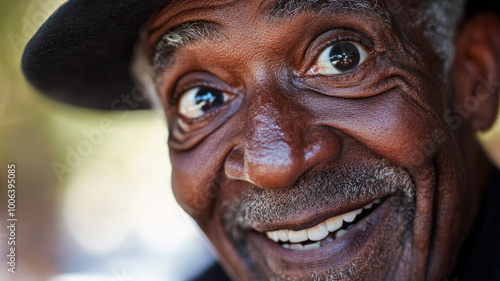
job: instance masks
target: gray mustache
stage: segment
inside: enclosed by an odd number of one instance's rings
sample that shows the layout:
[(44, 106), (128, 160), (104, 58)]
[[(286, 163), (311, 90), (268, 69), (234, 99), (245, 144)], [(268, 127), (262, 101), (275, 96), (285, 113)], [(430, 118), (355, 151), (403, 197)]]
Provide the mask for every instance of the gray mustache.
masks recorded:
[(291, 188), (283, 190), (269, 190), (261, 188), (255, 186), (238, 198), (230, 202), (226, 202), (222, 208), (222, 216), (225, 226), (230, 229), (239, 228), (255, 228), (264, 223), (271, 223), (282, 220), (291, 219), (304, 210), (321, 210), (329, 207), (356, 203), (361, 199), (375, 199), (389, 194), (400, 193), (408, 200), (413, 200), (415, 192), (415, 185), (409, 173), (401, 167), (391, 165), (386, 161), (381, 161), (371, 167), (364, 165), (352, 166), (326, 170), (305, 172)]

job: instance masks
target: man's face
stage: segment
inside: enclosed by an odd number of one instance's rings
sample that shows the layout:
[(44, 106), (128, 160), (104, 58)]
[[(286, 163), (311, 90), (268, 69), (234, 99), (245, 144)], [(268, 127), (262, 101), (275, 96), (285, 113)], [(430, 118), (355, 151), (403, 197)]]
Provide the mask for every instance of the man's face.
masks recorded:
[(471, 219), (478, 202), (463, 178), (461, 146), (457, 140), (462, 130), (452, 130), (443, 116), (448, 105), (450, 89), (441, 60), (429, 39), (424, 34), (425, 21), (417, 22), (419, 2), (402, 4), (396, 9), (390, 5), (393, 1), (378, 1), (379, 6), (367, 1), (301, 1), (286, 5), (272, 1), (175, 1), (155, 16), (150, 24), (148, 41), (150, 50), (160, 40), (156, 48), (155, 67), (159, 74), (158, 85), (168, 120), (170, 155), (173, 168), (173, 189), (178, 202), (195, 219), (214, 245), (225, 268), (235, 280), (416, 280), (424, 277), (445, 278), (471, 223)]

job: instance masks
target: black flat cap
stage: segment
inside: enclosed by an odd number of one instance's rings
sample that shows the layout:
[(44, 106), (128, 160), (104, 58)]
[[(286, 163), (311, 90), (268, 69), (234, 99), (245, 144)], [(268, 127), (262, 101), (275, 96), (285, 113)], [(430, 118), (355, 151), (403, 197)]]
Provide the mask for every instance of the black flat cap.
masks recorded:
[[(168, 0), (70, 0), (63, 5), (45, 22), (28, 43), (25, 49), (22, 60), (22, 69), (28, 81), (38, 90), (50, 97), (69, 104), (98, 109), (111, 109), (122, 94), (130, 94), (134, 86), (134, 82), (130, 70), (130, 65), (134, 50), (134, 46), (138, 39), (140, 28), (154, 12), (166, 4)], [(133, 109), (148, 108), (149, 104), (145, 100)]]

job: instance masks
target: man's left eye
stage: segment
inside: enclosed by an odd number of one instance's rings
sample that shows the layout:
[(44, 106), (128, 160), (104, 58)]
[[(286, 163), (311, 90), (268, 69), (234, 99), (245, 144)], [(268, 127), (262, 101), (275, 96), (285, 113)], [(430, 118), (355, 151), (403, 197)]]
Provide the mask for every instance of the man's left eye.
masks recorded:
[(354, 69), (364, 62), (368, 54), (363, 47), (358, 44), (349, 42), (344, 42), (335, 44), (325, 49), (318, 58), (317, 62), (310, 70), (311, 74), (334, 75), (345, 73)]

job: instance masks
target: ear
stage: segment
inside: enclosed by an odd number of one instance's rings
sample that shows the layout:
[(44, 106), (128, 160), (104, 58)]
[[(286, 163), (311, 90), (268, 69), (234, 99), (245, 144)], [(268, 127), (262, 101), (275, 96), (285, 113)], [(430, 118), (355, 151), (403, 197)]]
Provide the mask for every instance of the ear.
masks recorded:
[(455, 101), (462, 110), (466, 112), (464, 116), (468, 116), (471, 128), (475, 131), (487, 130), (494, 124), (498, 110), (498, 105), (500, 82), (500, 18), (498, 14), (492, 13), (480, 13), (464, 22), (457, 33), (455, 61), (452, 71), (452, 75), (455, 93)]

